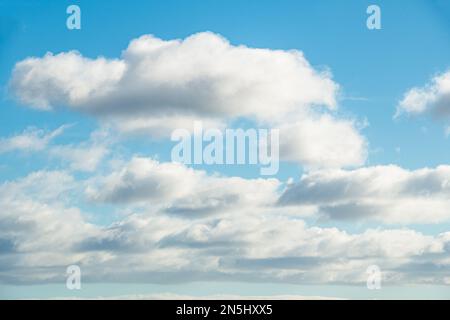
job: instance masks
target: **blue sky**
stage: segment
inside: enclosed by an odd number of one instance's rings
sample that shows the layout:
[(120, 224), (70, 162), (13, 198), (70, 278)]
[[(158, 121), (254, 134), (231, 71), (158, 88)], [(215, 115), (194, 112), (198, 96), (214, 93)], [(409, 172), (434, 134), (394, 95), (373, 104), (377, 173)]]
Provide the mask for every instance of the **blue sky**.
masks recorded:
[[(125, 219), (134, 211), (144, 215), (153, 210), (152, 204), (89, 201), (83, 196), (86, 189), (98, 187), (104, 177), (119, 171), (137, 156), (153, 158), (162, 163), (170, 162), (170, 153), (173, 143), (166, 138), (161, 140), (138, 135), (121, 136), (115, 129), (101, 127), (104, 119), (63, 102), (51, 111), (36, 110), (33, 106), (20, 100), (21, 93), (10, 86), (15, 64), (30, 57), (42, 58), (47, 52), (58, 53), (76, 50), (84, 57), (95, 60), (100, 56), (109, 60), (118, 59), (131, 41), (149, 33), (162, 40), (183, 39), (200, 32), (210, 31), (228, 40), (230, 45), (275, 50), (297, 50), (302, 52), (314, 71), (329, 70), (340, 89), (337, 95), (338, 110), (331, 114), (334, 120), (353, 119), (356, 132), (368, 142), (364, 163), (342, 168), (349, 171), (392, 164), (410, 171), (446, 165), (450, 158), (449, 141), (444, 131), (449, 120), (426, 113), (408, 115), (394, 116), (401, 101), (412, 88), (428, 88), (434, 79), (450, 69), (450, 4), (445, 0), (353, 1), (234, 1), (129, 1), (125, 4), (118, 1), (2, 1), (0, 5), (0, 82), (2, 89), (0, 104), (0, 136), (5, 142), (32, 126), (41, 130), (40, 135), (48, 134), (63, 125), (71, 124), (38, 152), (18, 150), (0, 153), (0, 179), (5, 189), (13, 189), (12, 184), (38, 171), (63, 172), (72, 178), (76, 186), (58, 196), (56, 203), (80, 210), (83, 217), (101, 228), (109, 228), (110, 224)], [(425, 276), (406, 272), (406, 276), (391, 286), (401, 288), (395, 293), (369, 292), (360, 281), (355, 284), (346, 277), (331, 284), (315, 279), (307, 282), (316, 286), (309, 292), (298, 278), (294, 281), (299, 289), (287, 280), (271, 279), (264, 294), (288, 294), (353, 297), (404, 297), (404, 287), (429, 285), (424, 279), (429, 278), (437, 297), (449, 296), (450, 274), (445, 275), (449, 257), (448, 245), (445, 241), (438, 275), (431, 268)], [(388, 216), (380, 219), (323, 219), (323, 215), (300, 215), (308, 227), (336, 228), (344, 233), (359, 235), (368, 230), (407, 230), (438, 239), (450, 229), (449, 218), (439, 216), (433, 224), (418, 218), (407, 219), (408, 205), (401, 211), (402, 218)], [(89, 151), (95, 147), (107, 152), (94, 170), (77, 170), (68, 150), (48, 147), (62, 145)], [(151, 279), (141, 293), (170, 292), (197, 295), (229, 293), (230, 284), (226, 280), (217, 286), (218, 292), (207, 292), (194, 282), (165, 288), (148, 289), (153, 285)], [(217, 172), (225, 177), (236, 176), (252, 181), (259, 178), (259, 169), (253, 166), (204, 166), (194, 167), (211, 175)], [(4, 255), (5, 270), (0, 297), (22, 297), (25, 293), (15, 287), (21, 283), (13, 273), (15, 254), (9, 253)], [(285, 187), (289, 177), (301, 187), (300, 177), (310, 171), (301, 161), (292, 163), (282, 162), (279, 173), (274, 177), (280, 181), (279, 191)], [(82, 9), (82, 30), (68, 30), (66, 26), (66, 7), (74, 3)], [(382, 30), (366, 29), (366, 9), (371, 3), (381, 7)], [(116, 285), (113, 273), (97, 279), (92, 273), (88, 278), (94, 289), (91, 295), (105, 295), (107, 285)], [(45, 297), (74, 295), (79, 293), (55, 289), (60, 275), (51, 275), (43, 288)], [(246, 283), (258, 281), (239, 274), (233, 281), (239, 280), (239, 291), (251, 296), (264, 290)], [(418, 266), (432, 261), (418, 253), (429, 249), (420, 248), (404, 260)], [(424, 184), (430, 194), (423, 198), (441, 206), (442, 194), (434, 195), (431, 184)], [(25, 189), (24, 195), (52, 206), (46, 197)], [(134, 285), (121, 284), (116, 295), (132, 294)], [(98, 142), (90, 135), (102, 129), (107, 130)], [(244, 117), (235, 123), (250, 127), (254, 123)], [(397, 205), (395, 197), (385, 210), (396, 212)], [(37, 280), (23, 280), (28, 287), (39, 288)], [(439, 171), (435, 173), (442, 186), (448, 177)], [(10, 239), (4, 226), (0, 231), (1, 238)], [(188, 273), (199, 272), (193, 266), (181, 271)], [(306, 199), (322, 210), (328, 206)], [(393, 268), (388, 257), (384, 257), (386, 268)], [(298, 199), (290, 199), (289, 205), (298, 205)], [(437, 275), (449, 282), (442, 283), (435, 279)], [(347, 205), (357, 204), (364, 200), (352, 200)], [(219, 220), (228, 218), (220, 215), (210, 217)], [(423, 289), (412, 290), (419, 297)], [(98, 254), (125, 254), (105, 251)], [(31, 265), (30, 272), (41, 268)], [(102, 140), (114, 141), (104, 146)], [(70, 262), (69, 255), (60, 261)], [(213, 281), (220, 279), (207, 274)], [(341, 155), (350, 152), (342, 148)], [(109, 284), (100, 284), (109, 279)]]

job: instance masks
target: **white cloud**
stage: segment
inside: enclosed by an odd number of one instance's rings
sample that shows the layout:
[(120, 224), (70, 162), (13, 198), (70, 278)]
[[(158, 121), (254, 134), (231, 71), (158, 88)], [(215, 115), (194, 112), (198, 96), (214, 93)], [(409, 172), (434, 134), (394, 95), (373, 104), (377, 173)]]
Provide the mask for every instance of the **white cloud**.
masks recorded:
[[(302, 220), (282, 216), (262, 215), (254, 216), (239, 217), (239, 219), (229, 218), (199, 222), (188, 225), (184, 230), (178, 231), (169, 238), (164, 240), (164, 244), (187, 246), (200, 248), (210, 246), (228, 244), (240, 244), (239, 252), (243, 254), (250, 262), (256, 262), (260, 259), (282, 260), (286, 258), (305, 257), (311, 258), (311, 262), (328, 258), (339, 259), (352, 259), (356, 258), (365, 259), (373, 257), (394, 259), (420, 255), (426, 252), (443, 252), (442, 242), (431, 236), (426, 236), (412, 230), (402, 229), (381, 230), (371, 229), (359, 234), (352, 234), (333, 228), (310, 227)], [(272, 235), (277, 235), (276, 239)], [(271, 261), (266, 261), (269, 265)]]
[[(111, 253), (112, 259), (105, 264), (91, 266), (104, 274), (109, 273), (108, 277), (113, 280), (115, 271), (104, 267), (111, 266), (117, 267), (117, 277), (131, 280), (135, 271), (139, 280), (145, 279), (146, 273), (150, 275), (150, 281), (160, 281), (158, 276), (167, 274), (175, 279), (165, 281), (184, 281), (208, 279), (219, 279), (268, 280), (295, 283), (333, 283), (337, 282), (356, 283), (365, 283), (367, 265), (378, 264), (388, 273), (397, 274), (399, 278), (409, 276), (415, 281), (413, 271), (404, 271), (400, 269), (409, 264), (425, 262), (432, 265), (448, 266), (448, 254), (445, 234), (434, 237), (428, 236), (409, 230), (392, 230), (384, 231), (370, 230), (364, 233), (351, 235), (333, 228), (307, 227), (304, 222), (274, 217), (256, 217), (252, 219), (239, 218), (196, 222), (192, 224), (176, 219), (161, 219), (159, 223), (155, 219), (143, 217), (138, 220), (140, 224), (131, 224), (126, 221), (105, 238), (90, 238), (82, 248), (94, 250), (98, 253)], [(430, 275), (436, 283), (442, 282), (442, 274), (431, 271)]]
[(71, 126), (66, 124), (61, 126), (53, 131), (49, 132), (33, 127), (28, 127), (22, 134), (0, 139), (0, 154), (8, 152), (19, 151), (30, 153), (41, 152), (46, 154), (51, 158), (55, 158), (62, 162), (63, 165), (68, 165), (72, 171), (94, 171), (109, 152), (108, 145), (111, 139), (108, 132), (104, 130), (97, 130), (92, 133), (88, 141), (71, 144), (60, 145), (51, 143), (53, 139), (61, 135), (65, 130)]
[(106, 176), (92, 179), (86, 191), (87, 196), (93, 201), (130, 204), (135, 203), (156, 205), (163, 206), (165, 211), (170, 213), (189, 216), (194, 215), (207, 215), (230, 210), (243, 210), (247, 207), (257, 207), (275, 203), (277, 198), (277, 189), (281, 183), (275, 179), (245, 179), (237, 177), (225, 177), (217, 175), (209, 176), (203, 171), (194, 170), (178, 163), (161, 163), (150, 158), (134, 157), (129, 163), (125, 164), (123, 168)]
[(108, 94), (112, 88), (110, 87), (118, 82), (125, 72), (126, 66), (122, 61), (99, 58), (94, 60), (82, 57), (76, 50), (71, 52), (55, 55), (48, 53), (42, 58), (28, 58), (18, 63), (14, 70), (11, 84), (15, 91), (19, 96), (21, 101), (36, 108), (47, 110), (61, 104), (70, 104), (79, 105), (83, 103), (87, 103), (95, 97)]
[[(281, 209), (278, 213), (265, 211), (263, 207), (253, 207), (248, 215), (245, 206), (236, 207), (233, 215), (200, 217), (188, 219), (179, 215), (168, 215), (161, 208), (154, 212), (151, 207), (146, 211), (122, 217), (110, 226), (93, 225), (87, 222), (88, 215), (72, 205), (71, 194), (77, 194), (84, 183), (78, 183), (66, 172), (51, 172), (39, 171), (19, 180), (4, 183), (0, 188), (0, 236), (2, 273), (0, 280), (14, 283), (59, 282), (64, 283), (64, 272), (67, 265), (76, 264), (81, 266), (84, 278), (99, 282), (134, 281), (168, 283), (202, 280), (269, 281), (293, 283), (340, 283), (365, 284), (367, 266), (377, 264), (382, 269), (385, 281), (390, 284), (431, 282), (443, 284), (449, 276), (445, 272), (450, 265), (450, 233), (444, 233), (434, 236), (425, 235), (409, 229), (393, 229), (387, 230), (373, 229), (353, 234), (334, 228), (310, 227), (304, 221), (285, 216)], [(417, 270), (417, 265), (427, 265), (426, 269)]]
[(109, 147), (113, 144), (115, 139), (108, 129), (97, 129), (91, 133), (88, 140), (70, 144), (52, 146), (47, 150), (50, 157), (59, 159), (63, 165), (68, 165), (69, 169), (75, 171), (91, 172), (97, 169), (105, 158), (110, 152)]
[(51, 141), (52, 140), (63, 133), (63, 131), (69, 127), (69, 125), (64, 125), (51, 132), (47, 132), (44, 130), (33, 127), (29, 127), (20, 134), (6, 138), (0, 138), (0, 154), (8, 152), (19, 151), (29, 152), (40, 151), (46, 148)]
[(424, 169), (409, 171), (396, 166), (379, 166), (348, 170), (325, 170), (306, 173), (297, 184), (290, 185), (279, 200), (282, 205), (303, 205), (307, 204), (317, 206), (320, 213), (332, 219), (355, 220), (360, 219), (381, 221), (387, 223), (409, 224), (414, 223), (437, 223), (450, 220), (450, 166), (440, 166), (434, 169)]
[[(309, 64), (302, 52), (295, 50), (258, 49), (233, 45), (221, 36), (208, 32), (202, 32), (184, 39), (167, 41), (148, 35), (132, 40), (120, 59), (87, 58), (76, 52), (67, 52), (54, 55), (50, 53), (41, 58), (28, 58), (16, 64), (9, 86), (20, 101), (30, 106), (48, 110), (60, 106), (66, 106), (74, 110), (93, 115), (102, 121), (125, 133), (145, 133), (157, 138), (168, 137), (173, 129), (180, 128), (191, 129), (195, 120), (202, 120), (206, 127), (222, 128), (230, 121), (241, 118), (256, 120), (257, 124), (272, 127), (285, 125), (285, 134), (280, 137), (284, 142), (286, 158), (295, 161), (303, 161), (309, 166), (352, 166), (364, 163), (366, 156), (366, 144), (353, 122), (339, 119), (332, 111), (337, 109), (338, 84), (333, 81), (330, 72), (317, 70)], [(300, 128), (301, 136), (294, 132)]]
[[(174, 128), (180, 128), (185, 129), (189, 132), (194, 133), (194, 123), (199, 120), (198, 116), (161, 116), (163, 117), (141, 118), (132, 119), (124, 121), (121, 119), (114, 120), (109, 123), (111, 127), (116, 128), (122, 135), (134, 135), (149, 136), (156, 139), (161, 139), (170, 137)], [(201, 120), (203, 130), (214, 129), (223, 130), (226, 126), (225, 122), (217, 119), (203, 118)]]
[(436, 76), (431, 79), (430, 83), (422, 87), (415, 87), (406, 92), (397, 109), (397, 115), (404, 113), (417, 115), (426, 113), (439, 118), (444, 117), (448, 117), (450, 114), (450, 71)]
[(298, 162), (303, 164), (310, 169), (325, 167), (332, 167), (359, 166), (365, 163), (367, 156), (367, 141), (358, 132), (355, 123), (349, 120), (337, 120), (328, 115), (324, 115), (319, 117), (306, 117), (295, 122), (280, 125), (280, 158), (287, 161)]
[(148, 116), (177, 114), (202, 116), (209, 115), (223, 117), (254, 116), (258, 118), (272, 119), (300, 107), (316, 104), (335, 108), (335, 95), (338, 87), (326, 72), (317, 72), (308, 63), (301, 52), (250, 48), (243, 46), (233, 46), (225, 39), (215, 34), (206, 32), (193, 35), (183, 40), (166, 41), (147, 35), (131, 41), (129, 47), (123, 52), (121, 60), (91, 59), (83, 57), (77, 52), (62, 53), (57, 55), (49, 54), (42, 58), (29, 58), (16, 64), (11, 82), (12, 89), (24, 103), (41, 108), (51, 108), (60, 104), (68, 105), (75, 109), (95, 114), (120, 115), (125, 118), (130, 114)]
[(38, 171), (16, 181), (5, 182), (0, 185), (0, 238), (10, 240), (11, 252), (23, 252), (32, 255), (57, 249), (62, 251), (71, 249), (73, 241), (81, 240), (84, 236), (88, 235), (91, 228), (84, 220), (79, 209), (67, 203), (68, 195), (75, 187), (76, 183), (72, 177), (63, 171)]

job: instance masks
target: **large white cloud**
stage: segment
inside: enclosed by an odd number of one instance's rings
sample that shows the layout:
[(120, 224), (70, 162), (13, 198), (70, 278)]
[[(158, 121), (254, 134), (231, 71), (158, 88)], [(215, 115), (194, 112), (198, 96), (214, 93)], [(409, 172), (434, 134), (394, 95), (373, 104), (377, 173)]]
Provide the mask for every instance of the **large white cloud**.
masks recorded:
[(422, 169), (411, 171), (403, 169), (397, 166), (376, 166), (350, 170), (324, 170), (311, 172), (304, 175), (298, 183), (290, 185), (279, 200), (281, 205), (313, 205), (318, 207), (318, 211), (329, 218), (347, 220), (373, 220), (388, 223), (408, 224), (415, 223), (437, 223), (450, 220), (450, 166), (442, 166), (432, 169)]
[(332, 111), (337, 109), (338, 84), (332, 80), (331, 75), (327, 70), (319, 71), (312, 67), (300, 51), (260, 49), (232, 45), (221, 36), (207, 32), (192, 35), (184, 40), (173, 40), (167, 41), (148, 35), (132, 40), (119, 59), (87, 58), (75, 51), (56, 54), (49, 53), (41, 58), (32, 57), (19, 62), (15, 66), (10, 83), (10, 88), (21, 102), (35, 108), (47, 110), (65, 106), (77, 111), (90, 114), (126, 133), (146, 133), (158, 138), (170, 136), (171, 129), (180, 128), (192, 129), (194, 120), (202, 120), (205, 127), (223, 128), (230, 121), (241, 118), (256, 120), (257, 126), (283, 127), (282, 144), (286, 160), (305, 162), (309, 166), (356, 166), (365, 162), (367, 144), (352, 121), (342, 120)]
[(277, 199), (277, 188), (281, 185), (277, 179), (245, 179), (238, 177), (227, 177), (216, 175), (208, 175), (203, 171), (194, 170), (178, 163), (161, 163), (150, 158), (134, 157), (123, 168), (104, 177), (98, 177), (91, 179), (86, 191), (88, 198), (94, 201), (121, 204), (135, 204), (159, 206), (168, 213), (177, 214), (186, 216), (209, 215), (226, 211), (244, 210), (249, 207), (254, 208), (274, 204)]
[(450, 70), (434, 77), (433, 77), (429, 83), (422, 87), (415, 87), (406, 92), (403, 98), (400, 102), (397, 111), (397, 115), (404, 113), (416, 115), (426, 113), (438, 118), (447, 117), (450, 115)]
[(42, 58), (31, 57), (17, 63), (14, 70), (11, 84), (21, 101), (36, 108), (46, 110), (63, 105), (70, 105), (79, 106), (98, 96), (105, 95), (109, 93), (125, 73), (126, 67), (124, 61), (112, 60), (108, 60), (104, 58), (91, 59), (85, 58), (75, 51), (55, 55), (48, 53)]
[(104, 176), (92, 177), (86, 189), (86, 195), (91, 201), (141, 207), (150, 207), (184, 217), (212, 216), (220, 214), (228, 215), (237, 212), (242, 215), (250, 215), (254, 212), (276, 213), (301, 217), (320, 216), (337, 220), (360, 221), (376, 221), (388, 224), (434, 224), (450, 220), (450, 167), (442, 166), (432, 169), (406, 170), (396, 166), (383, 166), (369, 167), (352, 170), (332, 169), (311, 171), (304, 174), (298, 183), (290, 184), (283, 191), (281, 182), (276, 179), (247, 179), (207, 174), (203, 171), (194, 170), (181, 164), (173, 163), (161, 163), (150, 158), (134, 157), (120, 169)]
[[(182, 215), (168, 215), (163, 206), (154, 210), (150, 207), (121, 217), (110, 226), (89, 224), (89, 215), (74, 206), (74, 202), (80, 203), (77, 196), (84, 183), (77, 182), (65, 172), (52, 172), (40, 171), (18, 180), (4, 183), (0, 188), (0, 237), (2, 270), (0, 281), (14, 283), (59, 282), (64, 283), (65, 268), (71, 264), (78, 264), (82, 269), (84, 281), (104, 282), (129, 281), (171, 283), (176, 282), (202, 280), (269, 281), (293, 283), (349, 283), (365, 285), (367, 266), (378, 264), (383, 272), (383, 281), (389, 284), (430, 282), (444, 284), (450, 264), (450, 233), (444, 233), (432, 236), (406, 229), (373, 229), (353, 234), (334, 228), (312, 227), (302, 220), (285, 215), (281, 209), (277, 212), (264, 210), (261, 204), (250, 209), (242, 206), (234, 208), (235, 214), (220, 216), (199, 216), (187, 219)], [(423, 265), (428, 267), (418, 270)]]
[(103, 58), (91, 59), (83, 57), (77, 52), (62, 53), (57, 55), (49, 54), (42, 58), (29, 58), (16, 64), (11, 84), (20, 99), (25, 103), (40, 108), (50, 108), (62, 104), (94, 114), (118, 114), (123, 116), (140, 114), (149, 116), (174, 114), (173, 113), (232, 117), (241, 116), (253, 116), (264, 119), (272, 119), (300, 107), (315, 104), (336, 107), (335, 97), (338, 86), (332, 81), (328, 73), (314, 71), (301, 52), (250, 48), (243, 46), (233, 46), (220, 36), (210, 33), (199, 33), (182, 40), (166, 41), (146, 35), (132, 41), (119, 60), (110, 60)]
[(67, 252), (73, 252), (73, 242), (81, 241), (86, 237), (95, 235), (97, 228), (93, 225), (86, 222), (81, 210), (69, 202), (70, 194), (75, 187), (76, 183), (72, 176), (63, 171), (37, 171), (24, 178), (0, 184), (0, 264), (3, 270), (9, 270), (6, 274), (2, 273), (0, 281), (10, 281), (17, 283), (30, 281), (37, 282), (51, 280), (60, 275), (58, 269), (65, 265), (69, 265), (76, 258), (77, 253), (68, 256)]

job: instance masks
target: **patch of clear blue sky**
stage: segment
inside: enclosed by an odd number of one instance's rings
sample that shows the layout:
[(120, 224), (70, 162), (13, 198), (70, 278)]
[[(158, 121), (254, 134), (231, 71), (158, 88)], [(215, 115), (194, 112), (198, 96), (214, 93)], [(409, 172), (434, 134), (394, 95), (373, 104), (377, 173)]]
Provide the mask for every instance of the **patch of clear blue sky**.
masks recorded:
[[(397, 103), (407, 89), (425, 84), (434, 74), (446, 71), (450, 66), (450, 2), (446, 0), (359, 0), (349, 1), (327, 0), (315, 1), (283, 0), (279, 1), (259, 0), (219, 0), (117, 1), (104, 0), (68, 1), (0, 0), (0, 83), (2, 95), (0, 102), (0, 136), (4, 137), (23, 131), (28, 125), (52, 130), (65, 123), (77, 123), (57, 141), (76, 143), (87, 139), (90, 132), (97, 127), (94, 119), (68, 111), (40, 112), (19, 105), (7, 96), (6, 87), (12, 68), (16, 62), (30, 56), (42, 56), (48, 51), (55, 53), (78, 49), (83, 55), (94, 58), (100, 55), (110, 58), (117, 58), (132, 39), (144, 34), (152, 34), (163, 39), (183, 38), (197, 32), (210, 31), (221, 34), (233, 44), (276, 49), (297, 49), (303, 51), (307, 59), (317, 68), (329, 68), (342, 88), (343, 95), (340, 104), (340, 114), (361, 120), (367, 119), (370, 125), (362, 131), (370, 143), (369, 165), (394, 164), (410, 169), (448, 164), (450, 159), (450, 142), (444, 137), (443, 124), (424, 119), (393, 119)], [(28, 157), (15, 154), (2, 154), (0, 158), (0, 181), (16, 178), (29, 172), (51, 166), (43, 156)], [(161, 160), (169, 160), (171, 144), (164, 142), (157, 143), (135, 139), (127, 143), (127, 154), (158, 155)], [(66, 27), (66, 7), (71, 4), (78, 4), (82, 11), (82, 31), (69, 31)], [(369, 31), (366, 27), (366, 9), (369, 4), (378, 4), (382, 11), (382, 31)], [(246, 177), (257, 177), (259, 168), (245, 166), (202, 167), (207, 170)], [(298, 178), (301, 173), (299, 165), (282, 164), (278, 177), (284, 181), (289, 177)], [(448, 224), (414, 227), (429, 234), (449, 230)], [(351, 231), (360, 231), (368, 225), (342, 223), (338, 226)], [(90, 212), (105, 212), (104, 208), (87, 207)]]

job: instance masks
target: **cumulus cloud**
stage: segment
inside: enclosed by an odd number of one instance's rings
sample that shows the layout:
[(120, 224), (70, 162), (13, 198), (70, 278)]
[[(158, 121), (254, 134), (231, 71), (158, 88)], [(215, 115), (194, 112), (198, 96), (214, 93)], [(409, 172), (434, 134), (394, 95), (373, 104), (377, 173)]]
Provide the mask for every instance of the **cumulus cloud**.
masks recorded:
[[(351, 233), (335, 228), (312, 227), (302, 220), (285, 214), (281, 208), (278, 212), (264, 210), (264, 205), (255, 205), (251, 208), (239, 205), (233, 209), (234, 214), (197, 216), (189, 219), (182, 215), (167, 214), (164, 206), (153, 208), (149, 206), (138, 212), (122, 216), (110, 225), (96, 225), (89, 223), (89, 215), (72, 204), (80, 200), (73, 198), (85, 184), (76, 181), (66, 171), (39, 171), (17, 180), (3, 183), (0, 187), (0, 243), (3, 249), (0, 255), (2, 270), (0, 281), (12, 283), (63, 282), (66, 265), (77, 264), (82, 268), (84, 281), (102, 282), (129, 281), (164, 283), (216, 280), (298, 283), (365, 283), (367, 266), (377, 264), (383, 270), (383, 283), (444, 283), (449, 275), (438, 270), (447, 270), (450, 265), (450, 233), (444, 233), (432, 236), (408, 229), (370, 229), (361, 233)], [(152, 179), (160, 181), (165, 180), (165, 168), (149, 159), (135, 159), (136, 165), (143, 165), (156, 166), (161, 175)], [(245, 184), (241, 181), (233, 182), (222, 180), (222, 184), (232, 183), (235, 189)], [(164, 197), (170, 204), (168, 190), (163, 188)], [(190, 191), (176, 190), (174, 196)]]
[[(244, 118), (254, 120), (260, 125), (274, 127), (289, 123), (283, 137), (287, 159), (320, 166), (351, 166), (363, 164), (366, 154), (364, 139), (352, 121), (340, 120), (332, 111), (337, 109), (338, 84), (334, 82), (329, 71), (316, 69), (307, 61), (302, 52), (295, 50), (276, 50), (251, 48), (241, 45), (235, 46), (219, 35), (207, 32), (192, 35), (183, 40), (163, 40), (147, 34), (132, 41), (119, 59), (91, 58), (84, 57), (78, 52), (49, 53), (41, 58), (32, 57), (19, 62), (15, 66), (10, 83), (11, 90), (21, 102), (35, 108), (47, 110), (65, 106), (71, 109), (95, 116), (105, 123), (111, 124), (123, 133), (146, 133), (158, 138), (170, 136), (170, 132), (176, 128), (192, 129), (194, 120), (202, 120), (205, 127), (222, 128), (233, 120)], [(295, 130), (300, 127), (301, 137)]]
[[(195, 220), (181, 220), (175, 217), (169, 218), (153, 218), (144, 215), (131, 217), (116, 225), (100, 238), (91, 238), (85, 247), (99, 253), (109, 252), (114, 258), (105, 265), (115, 265), (115, 270), (109, 274), (105, 266), (94, 266), (106, 279), (143, 280), (161, 282), (179, 282), (201, 280), (218, 280), (271, 281), (294, 283), (365, 283), (367, 277), (366, 270), (369, 265), (377, 264), (383, 269), (386, 283), (403, 283), (406, 279), (412, 283), (421, 283), (421, 277), (415, 277), (414, 270), (408, 270), (408, 265), (425, 263), (443, 268), (448, 265), (448, 233), (430, 237), (411, 230), (394, 229), (390, 230), (378, 230), (374, 229), (358, 234), (352, 234), (333, 228), (310, 227), (303, 221), (280, 216), (264, 215)], [(436, 283), (442, 283), (445, 275), (430, 270), (426, 276)], [(140, 266), (130, 275), (130, 265)], [(124, 260), (121, 252), (126, 252), (128, 261)]]
[(247, 207), (257, 207), (275, 203), (277, 198), (277, 188), (281, 185), (277, 179), (245, 179), (237, 177), (225, 177), (217, 175), (208, 175), (203, 171), (198, 171), (177, 163), (161, 163), (150, 158), (135, 157), (121, 169), (106, 176), (92, 179), (86, 191), (87, 197), (93, 201), (120, 204), (140, 203), (163, 206), (165, 211), (169, 213), (190, 216), (213, 214), (219, 212), (239, 209), (243, 210)]
[(432, 169), (421, 169), (413, 171), (406, 170), (396, 166), (378, 166), (349, 170), (324, 170), (311, 172), (303, 175), (298, 183), (290, 185), (278, 201), (282, 205), (303, 205), (307, 204), (317, 206), (319, 212), (326, 217), (339, 220), (356, 220), (360, 219), (402, 224), (421, 223), (437, 223), (450, 220), (450, 166), (442, 166)]
[(174, 113), (233, 117), (240, 116), (253, 116), (258, 118), (271, 119), (301, 106), (316, 104), (334, 108), (336, 104), (335, 97), (338, 86), (333, 82), (327, 72), (318, 72), (311, 67), (301, 52), (250, 48), (243, 46), (233, 46), (225, 38), (206, 32), (193, 35), (183, 40), (164, 41), (153, 36), (146, 35), (132, 41), (119, 60), (110, 60), (103, 58), (89, 59), (76, 52), (71, 52), (54, 55), (49, 53), (44, 58), (29, 58), (16, 64), (11, 82), (12, 88), (24, 103), (40, 108), (51, 108), (63, 104), (79, 110), (95, 114), (138, 115), (169, 115)]
[(79, 53), (73, 51), (56, 55), (48, 53), (42, 58), (28, 58), (18, 63), (14, 70), (11, 85), (23, 103), (27, 104), (39, 109), (48, 110), (61, 105), (71, 104), (78, 105), (83, 102), (87, 103), (96, 96), (108, 94), (112, 90), (112, 86), (118, 82), (125, 72), (126, 66), (123, 61), (113, 60), (108, 60), (104, 58), (99, 58), (94, 60), (82, 57)]
[(440, 118), (444, 117), (447, 118), (450, 114), (450, 70), (442, 74), (438, 75), (431, 79), (431, 82), (422, 87), (415, 87), (406, 92), (397, 109), (397, 115), (404, 113), (416, 115), (423, 114), (429, 114), (435, 117)]
[[(11, 281), (17, 283), (29, 281), (45, 281), (58, 275), (58, 266), (68, 265), (75, 258), (65, 254), (72, 251), (74, 242), (94, 233), (96, 228), (85, 221), (80, 209), (70, 204), (67, 200), (76, 183), (70, 175), (62, 171), (38, 171), (18, 180), (5, 182), (0, 185), (0, 238), (4, 244), (8, 244), (0, 253), (0, 262), (3, 270), (10, 270), (9, 275), (0, 275), (0, 281)], [(37, 275), (29, 275), (30, 268), (37, 271)], [(48, 272), (40, 272), (48, 268)]]
[(348, 120), (337, 120), (328, 115), (323, 115), (318, 117), (309, 117), (301, 119), (295, 122), (280, 124), (280, 156), (281, 160), (303, 163), (309, 169), (328, 167), (333, 167), (338, 168), (348, 166), (358, 166), (364, 164), (367, 156), (367, 140), (359, 134), (355, 122)]

